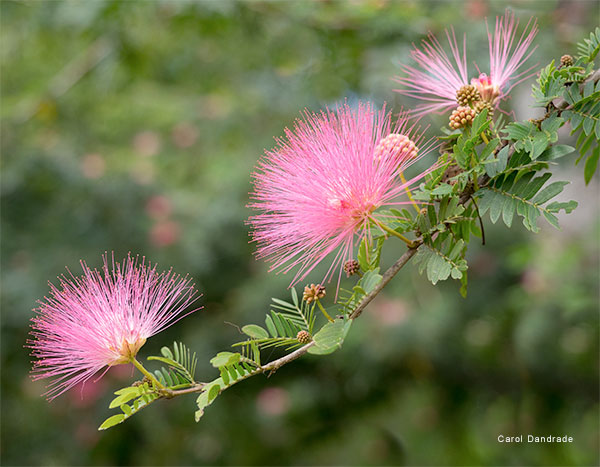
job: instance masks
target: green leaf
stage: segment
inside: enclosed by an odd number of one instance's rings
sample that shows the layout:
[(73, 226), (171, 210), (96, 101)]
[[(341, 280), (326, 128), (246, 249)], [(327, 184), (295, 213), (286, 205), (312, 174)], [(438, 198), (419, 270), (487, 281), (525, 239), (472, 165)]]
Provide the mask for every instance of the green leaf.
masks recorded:
[(436, 195), (443, 196), (452, 193), (453, 187), (448, 184), (444, 183), (442, 184), (441, 184), (430, 192), (431, 195)]
[(322, 355), (332, 353), (341, 347), (344, 340), (352, 323), (352, 320), (345, 320), (340, 319), (330, 322), (324, 325), (313, 337), (314, 345), (308, 349), (308, 353)]
[(544, 151), (540, 158), (541, 159), (549, 161), (558, 159), (575, 151), (574, 147), (567, 145), (553, 145)]
[(174, 360), (174, 356), (169, 347), (165, 346), (161, 348), (161, 353), (164, 357), (169, 359)]
[(358, 284), (361, 288), (365, 294), (369, 294), (372, 290), (373, 291), (382, 278), (382, 275), (378, 274), (379, 268), (374, 269), (376, 270), (367, 271), (360, 280)]
[(511, 227), (514, 214), (516, 207), (516, 200), (510, 197), (506, 197), (505, 201), (502, 207), (502, 213), (503, 221), (507, 227)]
[(260, 326), (254, 324), (250, 324), (242, 327), (242, 332), (243, 332), (250, 337), (257, 339), (268, 338), (269, 336), (268, 332)]
[(374, 238), (374, 244), (370, 245), (367, 236), (364, 236), (360, 244), (358, 252), (357, 259), (361, 268), (365, 272), (375, 268), (379, 265), (381, 251), (384, 241), (383, 237)]
[(428, 280), (435, 285), (439, 281), (448, 279), (452, 275), (453, 279), (462, 277), (462, 272), (466, 271), (467, 265), (464, 259), (465, 247), (465, 242), (461, 239), (457, 241), (449, 235), (449, 231), (441, 234), (434, 240), (425, 241), (423, 248), (420, 248), (415, 259), (419, 267), (419, 272), (422, 273), (426, 271)]
[(289, 309), (293, 310), (294, 308), (295, 310), (295, 306), (288, 302), (277, 298), (272, 298), (272, 301), (277, 304), (284, 309), (288, 310)]
[(272, 337), (278, 337), (278, 335), (277, 330), (273, 321), (270, 315), (266, 314), (265, 322), (266, 326), (270, 333)]
[(507, 145), (502, 148), (498, 153), (496, 159), (484, 161), (484, 168), (488, 176), (492, 178), (496, 176), (499, 173), (505, 170), (507, 164), (510, 147), (511, 146)]
[(292, 300), (295, 306), (298, 307), (299, 305), (299, 301), (297, 292), (295, 288), (293, 286), (291, 289), (291, 294)]
[(177, 342), (174, 342), (173, 349), (174, 360), (178, 362), (181, 362), (180, 356), (179, 347)]
[(555, 136), (557, 131), (564, 123), (564, 119), (555, 115), (553, 115), (541, 122), (541, 130), (546, 133), (546, 134), (551, 141), (556, 141)]
[(195, 413), (195, 421), (198, 422), (204, 413), (204, 409), (212, 403), (218, 395), (221, 389), (221, 384), (223, 381), (220, 377), (205, 386), (204, 390), (198, 397), (196, 401), (198, 409)]
[(493, 201), (490, 207), (490, 218), (491, 222), (495, 224), (499, 218), (502, 212), (503, 202), (503, 200), (498, 200), (494, 202)]
[(544, 216), (549, 223), (553, 226), (558, 229), (560, 228), (558, 220), (553, 214), (547, 211), (542, 211)]
[(367, 237), (365, 236), (361, 242), (359, 246), (358, 252), (357, 259), (362, 270), (365, 271), (369, 270), (369, 262), (367, 258)]
[(175, 371), (171, 374), (168, 370), (166, 377), (162, 372), (160, 377), (164, 379), (167, 385), (175, 385), (179, 383), (183, 377), (184, 382), (193, 383), (194, 379), (195, 370), (197, 363), (197, 357), (195, 352), (192, 354), (188, 348), (182, 343), (174, 342), (172, 351), (167, 347), (161, 348), (162, 357), (158, 356), (149, 356), (148, 359), (150, 361), (154, 360), (163, 362)]
[(546, 173), (541, 176), (533, 179), (528, 184), (523, 190), (518, 193), (523, 199), (528, 200), (534, 196), (546, 182), (551, 176), (551, 173)]
[(98, 429), (99, 430), (105, 430), (123, 422), (125, 420), (126, 416), (125, 414), (118, 414), (110, 417), (103, 422)]
[(284, 323), (281, 319), (280, 315), (274, 312), (271, 312), (271, 316), (275, 326), (277, 330), (278, 335), (282, 337), (288, 336), (288, 332), (284, 324)]
[(486, 160), (493, 152), (496, 148), (500, 142), (500, 139), (496, 138), (492, 140), (487, 144), (486, 144), (482, 152), (479, 157), (480, 160)]
[(483, 111), (479, 112), (473, 121), (471, 127), (471, 135), (479, 136), (483, 131), (487, 129), (490, 123), (488, 119), (488, 110), (484, 109)]
[[(174, 384), (174, 382), (170, 374), (165, 368), (161, 368), (163, 377), (165, 382), (167, 386), (173, 386)], [(159, 371), (156, 371), (157, 376), (161, 374)]]
[(590, 156), (587, 158), (584, 169), (584, 178), (586, 185), (590, 182), (592, 178), (595, 173), (597, 168), (600, 155), (600, 146), (596, 146), (596, 147)]
[(529, 136), (535, 129), (534, 125), (530, 122), (521, 123), (519, 122), (514, 122), (508, 124), (503, 131), (507, 136), (507, 138), (513, 140), (518, 141), (523, 140)]
[(211, 386), (210, 387), (207, 392), (208, 392), (208, 398), (209, 402), (214, 400), (219, 394), (221, 389), (219, 384), (215, 384)]
[(562, 192), (564, 187), (570, 182), (558, 181), (553, 183), (552, 183), (546, 187), (535, 196), (532, 201), (536, 204), (542, 204), (551, 199)]
[(547, 135), (543, 133), (537, 133), (531, 141), (526, 143), (525, 147), (529, 149), (530, 156), (533, 161), (539, 156), (545, 151), (549, 144), (549, 139)]
[(569, 213), (573, 211), (578, 205), (577, 201), (572, 200), (567, 202), (555, 202), (551, 203), (546, 206), (546, 210), (550, 212), (558, 212), (564, 209), (565, 213)]
[(434, 286), (439, 280), (444, 280), (448, 278), (450, 274), (453, 266), (442, 257), (436, 254), (436, 255), (432, 257), (428, 263), (427, 268), (427, 276)]
[[(119, 407), (123, 404), (128, 402), (133, 399), (137, 398), (140, 394), (144, 393), (140, 391), (140, 387), (135, 387), (130, 387), (124, 388), (114, 393), (119, 396), (112, 400), (109, 406), (109, 410), (114, 408)], [(146, 384), (146, 388), (148, 387)]]
[(227, 366), (239, 362), (242, 356), (238, 353), (226, 352), (220, 352), (215, 356), (210, 361), (213, 367), (218, 368), (223, 366)]

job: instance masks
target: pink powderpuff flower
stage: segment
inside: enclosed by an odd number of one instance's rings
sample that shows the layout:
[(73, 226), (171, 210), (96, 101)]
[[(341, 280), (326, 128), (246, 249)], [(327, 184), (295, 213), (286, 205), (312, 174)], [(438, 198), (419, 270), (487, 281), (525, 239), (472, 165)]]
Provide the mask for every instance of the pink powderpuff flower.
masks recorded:
[(254, 189), (249, 206), (260, 212), (248, 220), (253, 230), (252, 237), (258, 244), (257, 256), (272, 263), (271, 269), (286, 273), (298, 266), (292, 285), (305, 278), (310, 271), (328, 255), (335, 252), (332, 264), (324, 280), (330, 279), (333, 270), (351, 257), (355, 245), (366, 235), (371, 235), (371, 225), (382, 225), (385, 215), (376, 212), (377, 208), (409, 203), (398, 199), (406, 190), (424, 177), (428, 171), (423, 172), (404, 183), (400, 175), (437, 144), (433, 139), (425, 142), (418, 128), (409, 125), (406, 115), (401, 114), (393, 126), (390, 112), (374, 110), (370, 104), (359, 103), (355, 110), (347, 104), (316, 114), (305, 111), (303, 120), (297, 120), (293, 131), (285, 128), (286, 140), (278, 139), (276, 148), (265, 153), (253, 175)]
[(466, 57), (466, 34), (463, 40), (462, 51), (458, 44), (453, 28), (445, 31), (451, 51), (450, 59), (441, 44), (433, 35), (429, 33), (429, 41), (423, 39), (421, 51), (415, 47), (411, 54), (418, 67), (401, 65), (404, 75), (394, 79), (404, 87), (396, 90), (401, 94), (425, 101), (414, 109), (411, 114), (421, 116), (430, 112), (442, 112), (457, 106), (457, 92), (464, 86), (471, 84), (479, 91), (482, 101), (489, 103), (493, 108), (497, 108), (501, 100), (505, 100), (513, 87), (533, 75), (535, 65), (519, 72), (538, 46), (528, 51), (538, 31), (536, 20), (531, 17), (519, 39), (515, 40), (519, 23), (514, 14), (507, 9), (503, 17), (497, 17), (493, 35), (488, 28), (488, 36), (490, 63), (490, 74), (481, 73), (476, 64), (478, 76), (471, 79), (469, 84)]
[(34, 310), (37, 314), (32, 320), (31, 338), (27, 343), (34, 358), (32, 376), (34, 380), (52, 378), (45, 393), (50, 401), (79, 383), (86, 381), (103, 368), (131, 362), (146, 340), (196, 310), (185, 311), (198, 298), (190, 279), (176, 275), (171, 271), (158, 273), (155, 266), (130, 256), (121, 263), (115, 262), (113, 255), (110, 266), (107, 255), (103, 256), (104, 264), (101, 272), (91, 269), (82, 261), (83, 276), (59, 277), (60, 289), (50, 283), (50, 296), (39, 302), (40, 306)]

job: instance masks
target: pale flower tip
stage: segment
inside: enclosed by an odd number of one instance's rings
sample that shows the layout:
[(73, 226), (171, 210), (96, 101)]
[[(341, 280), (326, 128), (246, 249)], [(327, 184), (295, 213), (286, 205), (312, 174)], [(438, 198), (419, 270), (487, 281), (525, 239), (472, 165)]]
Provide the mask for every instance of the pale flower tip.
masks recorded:
[(132, 362), (141, 348), (146, 342), (146, 338), (139, 337), (131, 342), (129, 339), (124, 339), (118, 353), (119, 356), (112, 362), (110, 366), (122, 364), (127, 364)]

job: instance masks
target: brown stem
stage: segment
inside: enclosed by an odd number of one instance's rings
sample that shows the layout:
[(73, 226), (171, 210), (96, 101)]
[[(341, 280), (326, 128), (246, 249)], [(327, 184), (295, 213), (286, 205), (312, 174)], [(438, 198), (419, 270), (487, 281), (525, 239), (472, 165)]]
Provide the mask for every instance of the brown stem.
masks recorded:
[[(376, 287), (369, 294), (365, 295), (350, 315), (350, 319), (354, 319), (358, 317), (366, 307), (417, 252), (422, 242), (419, 238), (415, 247), (407, 250), (383, 275), (382, 279)], [(281, 367), (297, 359), (307, 353), (310, 348), (314, 345), (314, 341), (307, 344), (284, 356), (258, 368), (232, 383), (229, 387), (252, 376), (269, 372), (271, 374), (276, 371)], [(171, 391), (171, 397), (187, 394), (202, 392), (205, 386), (205, 383), (197, 383), (189, 388)]]

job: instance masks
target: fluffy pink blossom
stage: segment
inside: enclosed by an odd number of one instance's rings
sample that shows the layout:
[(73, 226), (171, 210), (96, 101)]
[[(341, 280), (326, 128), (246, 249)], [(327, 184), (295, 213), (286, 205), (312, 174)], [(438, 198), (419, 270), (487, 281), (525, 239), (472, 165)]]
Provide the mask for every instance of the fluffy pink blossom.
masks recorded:
[(266, 259), (273, 264), (270, 269), (285, 272), (298, 268), (292, 284), (302, 279), (329, 254), (333, 254), (333, 262), (324, 279), (329, 279), (335, 267), (350, 259), (354, 248), (364, 235), (370, 235), (370, 227), (385, 222), (385, 216), (376, 211), (379, 207), (399, 205), (409, 203), (399, 199), (407, 187), (412, 186), (428, 172), (420, 173), (404, 184), (399, 176), (436, 144), (431, 140), (423, 143), (423, 137), (414, 126), (409, 126), (406, 116), (402, 114), (393, 126), (391, 112), (374, 110), (370, 104), (359, 103), (355, 110), (346, 104), (319, 114), (305, 112), (303, 119), (296, 122), (293, 130), (285, 129), (286, 139), (277, 140), (276, 149), (266, 152), (253, 176), (255, 186), (249, 206), (261, 212), (248, 220), (253, 229), (252, 237), (258, 244), (258, 257)]
[(537, 47), (529, 50), (538, 30), (535, 18), (531, 18), (517, 41), (518, 20), (508, 9), (503, 17), (497, 17), (493, 33), (488, 29), (488, 38), (490, 62), (489, 75), (482, 73), (476, 64), (478, 76), (471, 79), (469, 84), (466, 54), (466, 35), (463, 39), (462, 47), (459, 46), (453, 28), (445, 31), (450, 48), (451, 58), (446, 52), (440, 42), (431, 34), (422, 43), (422, 51), (415, 47), (411, 54), (417, 66), (400, 65), (404, 74), (395, 80), (404, 87), (395, 91), (404, 95), (416, 98), (426, 102), (419, 105), (411, 112), (415, 115), (421, 115), (431, 112), (441, 112), (457, 106), (456, 92), (464, 85), (472, 84), (477, 88), (483, 101), (488, 102), (496, 109), (501, 100), (505, 99), (514, 86), (533, 75), (532, 71), (536, 65), (523, 69), (524, 64)]
[(60, 276), (60, 288), (51, 284), (50, 296), (39, 302), (40, 306), (35, 310), (37, 314), (32, 320), (32, 338), (28, 342), (34, 358), (32, 376), (34, 380), (51, 378), (46, 395), (51, 400), (81, 382), (85, 382), (103, 368), (130, 362), (147, 339), (195, 310), (187, 310), (188, 306), (197, 299), (195, 290), (189, 278), (176, 275), (171, 271), (158, 273), (155, 266), (130, 256), (120, 264), (112, 258), (111, 265), (105, 254), (102, 271), (92, 270), (82, 261), (83, 276), (77, 278), (70, 273), (70, 277)]

